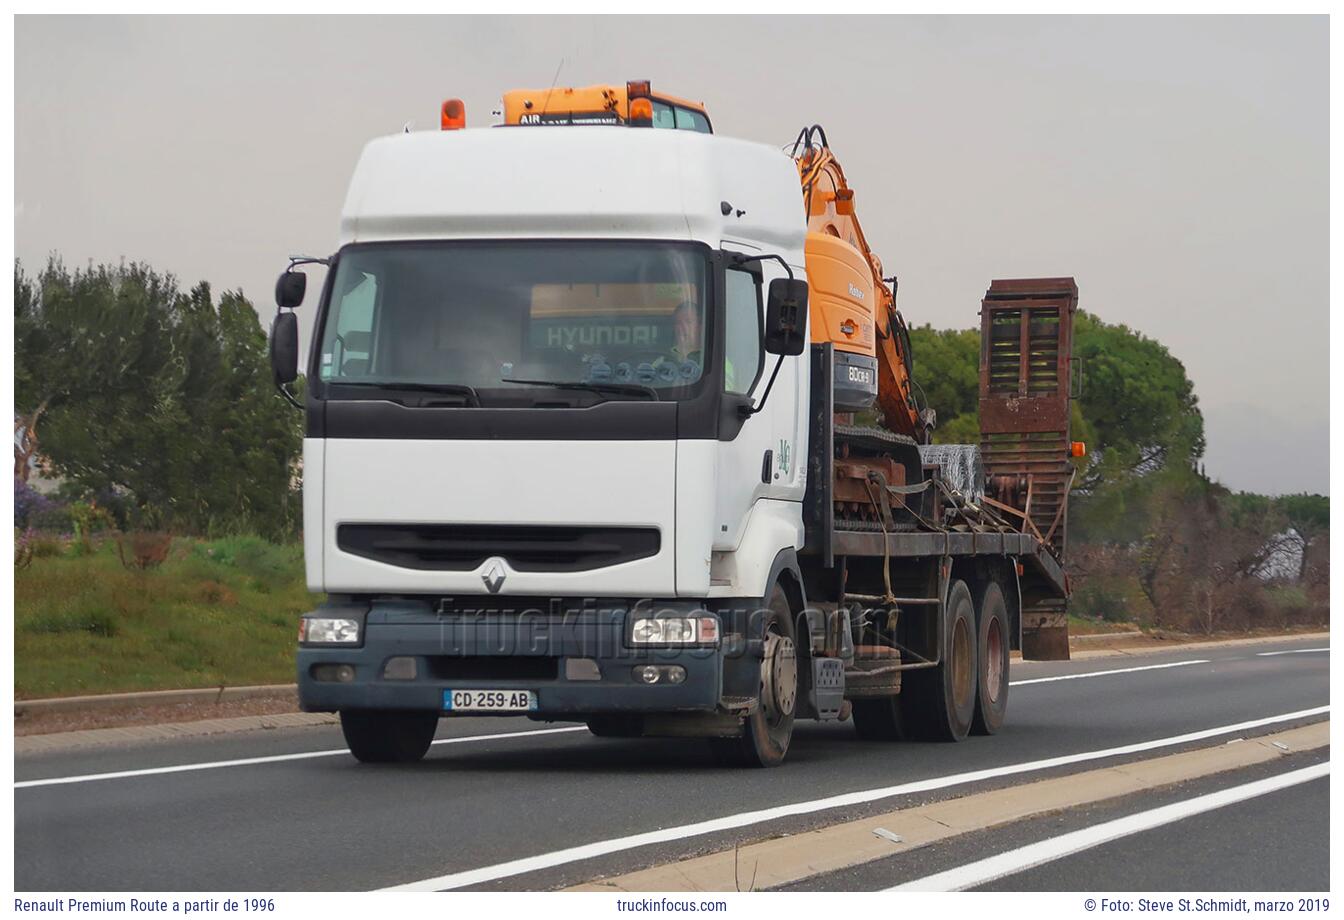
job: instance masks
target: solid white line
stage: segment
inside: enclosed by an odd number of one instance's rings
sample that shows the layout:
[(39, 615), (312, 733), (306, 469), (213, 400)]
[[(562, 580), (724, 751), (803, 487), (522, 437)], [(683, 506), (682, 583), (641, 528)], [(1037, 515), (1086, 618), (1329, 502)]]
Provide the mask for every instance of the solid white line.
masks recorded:
[(1319, 653), (1323, 652), (1327, 653), (1331, 650), (1327, 647), (1319, 648), (1297, 649), (1256, 653), (1256, 657), (1267, 657), (1293, 654), (1312, 653)]
[[(347, 749), (340, 749), (284, 755), (274, 755), (233, 760), (182, 765), (16, 782), (15, 789), (137, 777), (141, 776), (273, 763), (335, 756), (348, 753)], [(1057, 681), (1101, 677), (1109, 675), (1210, 663), (1206, 658), (1168, 663), (1014, 681), (1010, 683), (1012, 687)], [(433, 744), (465, 743), (568, 732), (585, 731), (585, 726), (569, 727), (435, 740)], [(1303, 649), (1290, 652), (1268, 652), (1261, 655), (1273, 655), (1312, 651), (1328, 651), (1328, 649)]]
[(650, 845), (670, 842), (835, 808), (867, 803), (887, 798), (968, 784), (1000, 777), (1040, 771), (1062, 766), (1178, 745), (1284, 722), (1328, 713), (1331, 708), (1327, 705), (1150, 741), (944, 776), (735, 814), (688, 824), (615, 838), (434, 877), (382, 890), (419, 891), (448, 890), (510, 877)]
[(1050, 682), (1097, 677), (1158, 669), (1163, 669), (1210, 663), (1208, 659), (1198, 659), (1150, 665), (1075, 674), (1068, 674), (1009, 682), (1012, 687)]
[[(349, 754), (348, 749), (343, 749), (265, 756), (232, 760), (178, 765), (143, 769), (23, 781), (14, 783), (15, 789), (88, 782), (175, 773), (311, 759)], [(586, 726), (556, 728), (511, 732), (441, 739), (433, 741), (432, 745), (470, 743), (583, 731), (587, 731)]]
[(1319, 764), (1127, 816), (1032, 844), (888, 889), (892, 891), (962, 891), (1128, 836), (1329, 775), (1329, 761)]

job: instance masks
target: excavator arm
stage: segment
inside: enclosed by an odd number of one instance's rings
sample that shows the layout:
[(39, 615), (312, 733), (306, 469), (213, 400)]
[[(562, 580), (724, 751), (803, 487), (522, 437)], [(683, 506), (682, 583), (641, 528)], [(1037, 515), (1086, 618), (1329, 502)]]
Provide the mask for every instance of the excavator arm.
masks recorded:
[[(896, 278), (884, 279), (881, 261), (869, 246), (857, 215), (854, 193), (820, 126), (802, 129), (791, 153), (798, 167), (808, 222), (808, 268), (812, 286), (812, 336), (814, 344), (831, 342), (837, 351), (876, 361), (868, 406), (875, 402), (887, 429), (926, 444), (933, 421), (932, 411), (921, 412), (915, 399), (908, 328), (895, 305)], [(868, 408), (865, 404), (845, 408)]]

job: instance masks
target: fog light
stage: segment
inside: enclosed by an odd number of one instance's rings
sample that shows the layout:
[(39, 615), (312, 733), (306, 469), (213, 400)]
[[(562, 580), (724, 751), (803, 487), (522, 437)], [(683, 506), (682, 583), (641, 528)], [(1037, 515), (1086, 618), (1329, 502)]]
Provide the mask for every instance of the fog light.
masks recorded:
[(391, 658), (386, 662), (383, 675), (385, 680), (415, 680), (417, 676), (417, 660), (413, 657), (401, 656)]
[(348, 664), (317, 664), (312, 667), (311, 672), (313, 679), (324, 682), (340, 682), (349, 683), (355, 680), (355, 668)]
[(665, 668), (667, 682), (673, 684), (678, 684), (684, 682), (686, 678), (686, 672), (684, 668), (680, 666), (669, 666)]
[(636, 679), (646, 684), (654, 684), (658, 682), (660, 678), (659, 670), (656, 666), (648, 665), (635, 667), (633, 672)]

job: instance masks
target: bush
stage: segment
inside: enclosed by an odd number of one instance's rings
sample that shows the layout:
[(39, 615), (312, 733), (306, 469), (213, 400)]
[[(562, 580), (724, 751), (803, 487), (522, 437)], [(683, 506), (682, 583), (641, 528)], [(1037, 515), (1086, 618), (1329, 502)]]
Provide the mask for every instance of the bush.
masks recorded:
[(297, 567), (302, 568), (302, 547), (296, 544), (273, 544), (259, 537), (250, 535), (221, 538), (213, 541), (196, 543), (191, 553), (197, 561), (241, 572), (252, 577), (255, 589), (264, 593), (289, 583)]
[(156, 568), (166, 560), (172, 547), (173, 538), (171, 534), (160, 532), (138, 532), (129, 534), (118, 534), (116, 538), (118, 556), (125, 568), (144, 570)]
[(28, 483), (15, 477), (14, 484), (14, 522), (16, 527), (52, 530), (70, 529), (58, 526), (47, 526), (45, 520), (50, 517), (59, 519), (64, 511), (64, 506), (40, 492)]
[(200, 585), (197, 594), (200, 601), (207, 604), (219, 606), (234, 606), (239, 602), (236, 595), (227, 585), (215, 580), (207, 580)]
[(69, 508), (76, 541), (86, 551), (91, 548), (91, 539), (94, 533), (115, 529), (115, 523), (110, 514), (94, 502), (75, 502)]
[(31, 564), (34, 554), (32, 543), (32, 532), (28, 530), (22, 531), (15, 527), (15, 548), (14, 563), (16, 568), (26, 568)]
[(1130, 618), (1129, 600), (1124, 594), (1099, 580), (1089, 580), (1075, 591), (1070, 602), (1070, 610), (1077, 615), (1095, 618), (1111, 622), (1128, 622)]
[(31, 543), (32, 555), (36, 558), (50, 558), (65, 555), (66, 541), (58, 536), (32, 534)]

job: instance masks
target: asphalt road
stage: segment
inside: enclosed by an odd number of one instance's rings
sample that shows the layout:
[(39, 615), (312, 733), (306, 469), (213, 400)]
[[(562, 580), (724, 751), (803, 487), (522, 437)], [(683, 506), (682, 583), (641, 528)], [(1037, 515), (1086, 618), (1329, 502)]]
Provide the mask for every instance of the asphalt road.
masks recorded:
[[(1328, 653), (1259, 654), (1327, 646), (1317, 639), (1013, 667), (1008, 726), (1001, 734), (955, 745), (858, 742), (849, 724), (800, 723), (787, 764), (768, 772), (718, 768), (701, 742), (598, 739), (584, 731), (503, 718), (446, 720), (426, 761), (412, 766), (361, 766), (345, 753), (338, 729), (323, 726), (17, 758), (15, 766), (15, 883), (17, 890), (360, 890), (433, 880), (431, 887), (530, 889), (559, 887), (729, 845), (914, 804), (1196, 746), (1179, 736), (1329, 705)], [(1139, 885), (1173, 886), (1172, 870), (1185, 877), (1223, 852), (1190, 841), (1240, 835), (1247, 845), (1271, 832), (1284, 857), (1310, 870), (1328, 850), (1324, 782), (1317, 781), (1173, 825), (1058, 861), (1099, 859), (1105, 851)], [(1161, 748), (964, 781), (961, 774), (1159, 740)], [(1078, 876), (1047, 866), (1023, 874), (1019, 887), (1076, 889)], [(834, 878), (828, 888), (888, 887), (902, 879), (890, 871), (886, 876)], [(844, 804), (756, 815), (744, 813), (852, 793)], [(1241, 731), (1243, 735), (1275, 731), (1326, 717), (1314, 714)], [(133, 775), (42, 786), (25, 783), (122, 771)], [(1183, 869), (1173, 870), (1165, 852), (1181, 855)], [(493, 733), (539, 732), (491, 739)]]
[[(1316, 892), (1329, 890), (1329, 796), (1328, 777), (1294, 786), (1125, 837), (966, 889), (981, 891), (1083, 891), (1091, 894), (1173, 892)], [(1141, 795), (1127, 796), (958, 837), (897, 856), (810, 878), (786, 887), (790, 891), (878, 891), (966, 866), (988, 858), (1120, 818), (1277, 775), (1328, 759), (1328, 750), (1316, 750), (1278, 762), (1222, 773)]]

